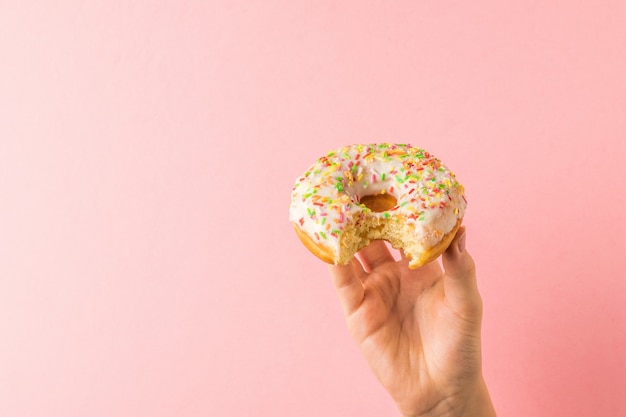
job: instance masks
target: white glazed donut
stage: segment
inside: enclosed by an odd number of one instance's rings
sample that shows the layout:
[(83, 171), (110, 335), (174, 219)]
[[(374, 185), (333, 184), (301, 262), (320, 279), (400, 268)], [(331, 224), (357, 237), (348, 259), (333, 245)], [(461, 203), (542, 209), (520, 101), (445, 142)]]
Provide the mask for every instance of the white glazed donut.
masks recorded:
[(393, 247), (403, 250), (408, 259), (410, 268), (416, 268), (437, 258), (449, 245), (462, 221), (466, 206), (463, 187), (457, 181), (454, 174), (436, 158), (423, 149), (409, 145), (381, 143), (377, 144), (347, 146), (330, 152), (316, 161), (296, 182), (291, 195), (290, 220), (294, 225), (298, 236), (308, 249), (325, 262), (336, 264), (347, 264), (357, 252), (374, 240), (381, 239), (389, 241)]

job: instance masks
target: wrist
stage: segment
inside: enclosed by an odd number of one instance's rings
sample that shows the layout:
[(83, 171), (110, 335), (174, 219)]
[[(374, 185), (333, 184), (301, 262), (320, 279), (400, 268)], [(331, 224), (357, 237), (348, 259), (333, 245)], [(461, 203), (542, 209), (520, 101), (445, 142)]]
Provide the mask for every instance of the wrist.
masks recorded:
[(475, 392), (468, 398), (466, 403), (459, 414), (453, 417), (497, 417), (484, 379), (481, 377), (479, 382), (476, 387)]
[(448, 398), (442, 401), (426, 413), (417, 415), (411, 414), (404, 415), (404, 417), (497, 417), (486, 385), (482, 376), (476, 384), (465, 392), (452, 398)]

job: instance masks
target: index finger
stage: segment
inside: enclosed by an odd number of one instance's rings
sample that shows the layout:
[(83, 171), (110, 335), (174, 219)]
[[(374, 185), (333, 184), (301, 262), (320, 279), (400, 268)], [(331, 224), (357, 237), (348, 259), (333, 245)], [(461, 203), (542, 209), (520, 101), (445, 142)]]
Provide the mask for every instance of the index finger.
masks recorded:
[(364, 295), (363, 279), (365, 278), (366, 274), (358, 260), (353, 257), (349, 264), (345, 265), (329, 265), (329, 271), (345, 314), (347, 317), (358, 308), (363, 301)]

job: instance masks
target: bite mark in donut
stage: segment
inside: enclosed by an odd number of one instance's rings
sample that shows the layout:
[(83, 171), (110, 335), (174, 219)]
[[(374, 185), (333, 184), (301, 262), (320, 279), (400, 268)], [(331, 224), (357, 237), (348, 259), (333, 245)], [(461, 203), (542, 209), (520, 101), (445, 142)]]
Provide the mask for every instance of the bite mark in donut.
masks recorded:
[(415, 268), (435, 259), (447, 248), (461, 223), (466, 205), (463, 188), (456, 179), (454, 174), (436, 158), (423, 149), (409, 145), (384, 143), (378, 144), (347, 146), (328, 153), (316, 161), (296, 182), (291, 195), (290, 218), (300, 239), (308, 249), (325, 262), (337, 264), (347, 264), (355, 253), (374, 240), (381, 239), (389, 241), (393, 247), (403, 250), (409, 260), (409, 266)]

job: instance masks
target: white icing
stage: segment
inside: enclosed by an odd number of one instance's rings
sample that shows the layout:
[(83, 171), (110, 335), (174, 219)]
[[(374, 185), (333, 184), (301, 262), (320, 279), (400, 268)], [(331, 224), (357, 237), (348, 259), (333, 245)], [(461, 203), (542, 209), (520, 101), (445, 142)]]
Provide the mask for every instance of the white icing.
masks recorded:
[[(347, 146), (331, 152), (317, 160), (296, 182), (291, 195), (290, 220), (312, 238), (315, 242), (331, 249), (338, 260), (343, 232), (346, 228), (363, 222), (364, 217), (374, 217), (381, 221), (401, 221), (414, 226), (414, 239), (426, 249), (437, 244), (445, 234), (449, 233), (463, 216), (466, 205), (463, 188), (457, 181), (454, 174), (437, 159), (424, 150), (410, 145), (373, 144)], [(374, 212), (358, 203), (364, 195), (377, 195), (388, 192), (396, 198), (397, 206), (382, 212)]]

